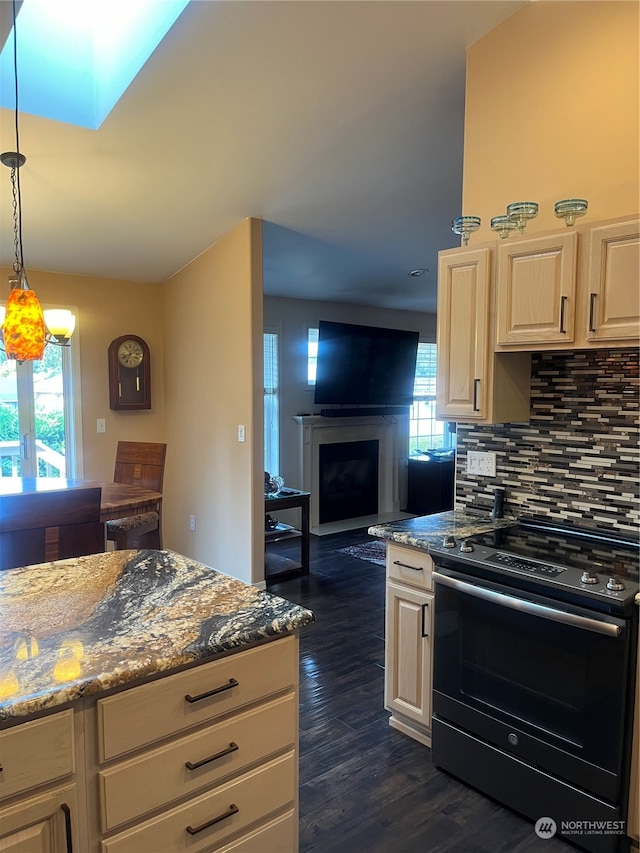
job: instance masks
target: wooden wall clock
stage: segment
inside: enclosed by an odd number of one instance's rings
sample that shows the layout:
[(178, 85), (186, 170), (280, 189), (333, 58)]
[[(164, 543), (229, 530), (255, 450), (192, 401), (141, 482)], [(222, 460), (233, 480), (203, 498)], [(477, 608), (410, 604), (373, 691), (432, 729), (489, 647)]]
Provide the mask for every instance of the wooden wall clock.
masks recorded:
[(139, 410), (151, 408), (150, 365), (149, 347), (143, 339), (138, 336), (129, 334), (117, 338), (111, 342), (108, 352), (110, 408), (114, 410)]

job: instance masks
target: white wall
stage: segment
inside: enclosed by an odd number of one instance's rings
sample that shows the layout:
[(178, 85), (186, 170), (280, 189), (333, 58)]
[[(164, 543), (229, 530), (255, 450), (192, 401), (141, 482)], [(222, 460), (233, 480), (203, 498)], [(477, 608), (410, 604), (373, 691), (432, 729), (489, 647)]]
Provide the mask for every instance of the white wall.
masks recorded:
[(279, 473), (291, 488), (300, 487), (301, 475), (298, 451), (298, 426), (293, 419), (295, 415), (315, 413), (318, 409), (313, 402), (313, 389), (307, 385), (307, 331), (309, 327), (317, 328), (320, 320), (325, 320), (419, 331), (421, 341), (435, 342), (435, 315), (419, 312), (393, 311), (366, 306), (265, 296), (264, 301), (264, 326), (277, 326), (280, 337), (280, 452), (281, 464)]

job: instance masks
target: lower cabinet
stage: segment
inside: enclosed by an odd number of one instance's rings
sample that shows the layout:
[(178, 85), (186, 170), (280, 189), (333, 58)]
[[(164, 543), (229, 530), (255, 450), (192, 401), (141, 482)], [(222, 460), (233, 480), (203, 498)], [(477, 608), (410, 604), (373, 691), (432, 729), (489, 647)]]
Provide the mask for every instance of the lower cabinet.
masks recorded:
[(227, 851), (241, 853), (296, 853), (298, 844), (298, 637), (291, 635), (107, 695), (84, 699), (67, 709), (0, 730), (0, 850), (21, 853), (159, 853)]
[(0, 850), (4, 853), (71, 853), (74, 849), (73, 842), (76, 835), (77, 802), (75, 785), (70, 785), (22, 800), (11, 806), (0, 808)]
[(385, 632), (385, 708), (391, 712), (390, 725), (427, 745), (431, 746), (431, 711), (433, 651), (431, 629), (434, 597), (432, 575), (432, 560), (426, 552), (406, 546), (387, 543), (387, 570)]

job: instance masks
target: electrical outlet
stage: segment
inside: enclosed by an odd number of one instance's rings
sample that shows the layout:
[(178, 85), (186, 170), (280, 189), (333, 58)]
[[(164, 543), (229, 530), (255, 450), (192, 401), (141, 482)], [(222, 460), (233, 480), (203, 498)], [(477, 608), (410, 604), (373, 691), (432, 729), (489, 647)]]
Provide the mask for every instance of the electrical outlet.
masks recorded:
[(194, 515), (190, 515), (189, 518), (189, 527), (190, 531), (195, 532), (196, 530), (196, 516)]
[(100, 434), (102, 433), (106, 433), (106, 422), (104, 418), (98, 418), (97, 421), (97, 433)]
[(245, 442), (246, 438), (246, 434), (245, 425), (240, 424), (242, 425), (238, 425), (238, 442)]
[(469, 451), (467, 454), (467, 473), (485, 476), (491, 476), (495, 477), (496, 473), (496, 452), (491, 452)]

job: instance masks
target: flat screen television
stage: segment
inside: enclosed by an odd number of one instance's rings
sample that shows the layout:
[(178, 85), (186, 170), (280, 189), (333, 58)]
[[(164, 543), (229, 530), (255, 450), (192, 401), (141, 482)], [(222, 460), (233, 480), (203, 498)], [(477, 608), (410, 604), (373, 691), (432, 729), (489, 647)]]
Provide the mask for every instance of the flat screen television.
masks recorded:
[(358, 406), (409, 406), (413, 401), (413, 395), (418, 339), (418, 332), (325, 321), (320, 321), (319, 328), (316, 379), (314, 400), (315, 404)]

